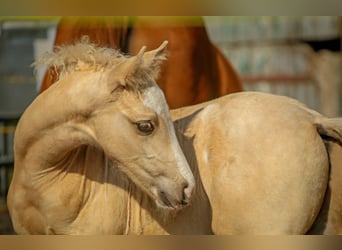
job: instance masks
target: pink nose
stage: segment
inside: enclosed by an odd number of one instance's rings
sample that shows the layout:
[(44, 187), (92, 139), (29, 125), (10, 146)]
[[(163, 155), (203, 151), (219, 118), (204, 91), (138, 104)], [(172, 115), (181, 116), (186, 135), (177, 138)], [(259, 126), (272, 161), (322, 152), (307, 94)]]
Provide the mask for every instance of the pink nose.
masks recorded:
[(194, 188), (193, 186), (188, 184), (188, 182), (185, 182), (184, 186), (183, 187), (183, 194), (182, 203), (183, 205), (187, 205), (189, 202)]

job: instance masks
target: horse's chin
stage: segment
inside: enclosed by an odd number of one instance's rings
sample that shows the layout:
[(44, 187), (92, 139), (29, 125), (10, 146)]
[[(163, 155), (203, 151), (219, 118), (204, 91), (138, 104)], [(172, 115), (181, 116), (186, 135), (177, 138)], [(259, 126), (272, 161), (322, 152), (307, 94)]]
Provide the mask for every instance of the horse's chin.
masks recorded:
[(186, 206), (188, 205), (183, 206), (185, 205), (177, 205), (175, 206), (171, 205), (167, 205), (163, 203), (158, 200), (156, 200), (156, 204), (158, 208), (162, 210), (167, 211), (173, 212), (181, 210)]
[(172, 202), (168, 199), (166, 195), (158, 195), (158, 198), (154, 198), (156, 203), (157, 207), (164, 210), (173, 211), (178, 211), (183, 209), (188, 206), (189, 206), (189, 203), (184, 204), (184, 203), (180, 201), (178, 202)]

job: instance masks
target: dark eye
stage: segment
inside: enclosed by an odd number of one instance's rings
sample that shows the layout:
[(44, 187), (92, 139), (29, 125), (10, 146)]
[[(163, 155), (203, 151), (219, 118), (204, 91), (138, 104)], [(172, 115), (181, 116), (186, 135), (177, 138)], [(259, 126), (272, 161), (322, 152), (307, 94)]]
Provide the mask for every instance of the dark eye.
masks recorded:
[(145, 134), (150, 134), (152, 133), (154, 129), (154, 125), (153, 125), (152, 121), (146, 120), (148, 121), (140, 121), (136, 123), (136, 125), (139, 131)]

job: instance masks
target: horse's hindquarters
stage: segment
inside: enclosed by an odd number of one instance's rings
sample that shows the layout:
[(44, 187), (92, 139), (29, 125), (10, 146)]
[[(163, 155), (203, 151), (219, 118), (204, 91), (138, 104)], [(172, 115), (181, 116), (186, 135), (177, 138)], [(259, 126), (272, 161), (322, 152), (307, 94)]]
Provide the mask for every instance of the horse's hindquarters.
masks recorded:
[(210, 105), (202, 111), (192, 124), (190, 130), (196, 131), (194, 142), (201, 177), (211, 203), (213, 214), (212, 226), (215, 234), (301, 234), (306, 232), (312, 224), (320, 209), (327, 185), (328, 169), (328, 158), (324, 144), (312, 123), (312, 118), (305, 110), (286, 99), (266, 95), (250, 94), (240, 94), (233, 97), (221, 99), (215, 104)]

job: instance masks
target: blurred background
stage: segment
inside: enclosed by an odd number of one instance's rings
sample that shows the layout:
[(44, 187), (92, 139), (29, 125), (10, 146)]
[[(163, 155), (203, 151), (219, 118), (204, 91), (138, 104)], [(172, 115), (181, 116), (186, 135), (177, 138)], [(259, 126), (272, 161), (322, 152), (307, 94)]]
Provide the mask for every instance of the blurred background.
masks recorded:
[[(259, 91), (289, 96), (299, 100), (314, 109), (328, 116), (342, 116), (342, 76), (341, 55), (342, 17), (325, 16), (321, 17), (235, 17), (209, 16), (204, 18), (206, 29), (211, 40), (224, 54), (231, 63), (239, 75), (245, 91)], [(6, 204), (6, 196), (12, 173), (13, 165), (13, 139), (16, 123), (25, 109), (37, 95), (45, 72), (44, 68), (34, 72), (30, 65), (39, 55), (52, 49), (59, 17), (48, 18), (0, 17), (0, 234), (12, 234), (13, 230), (8, 215)]]

